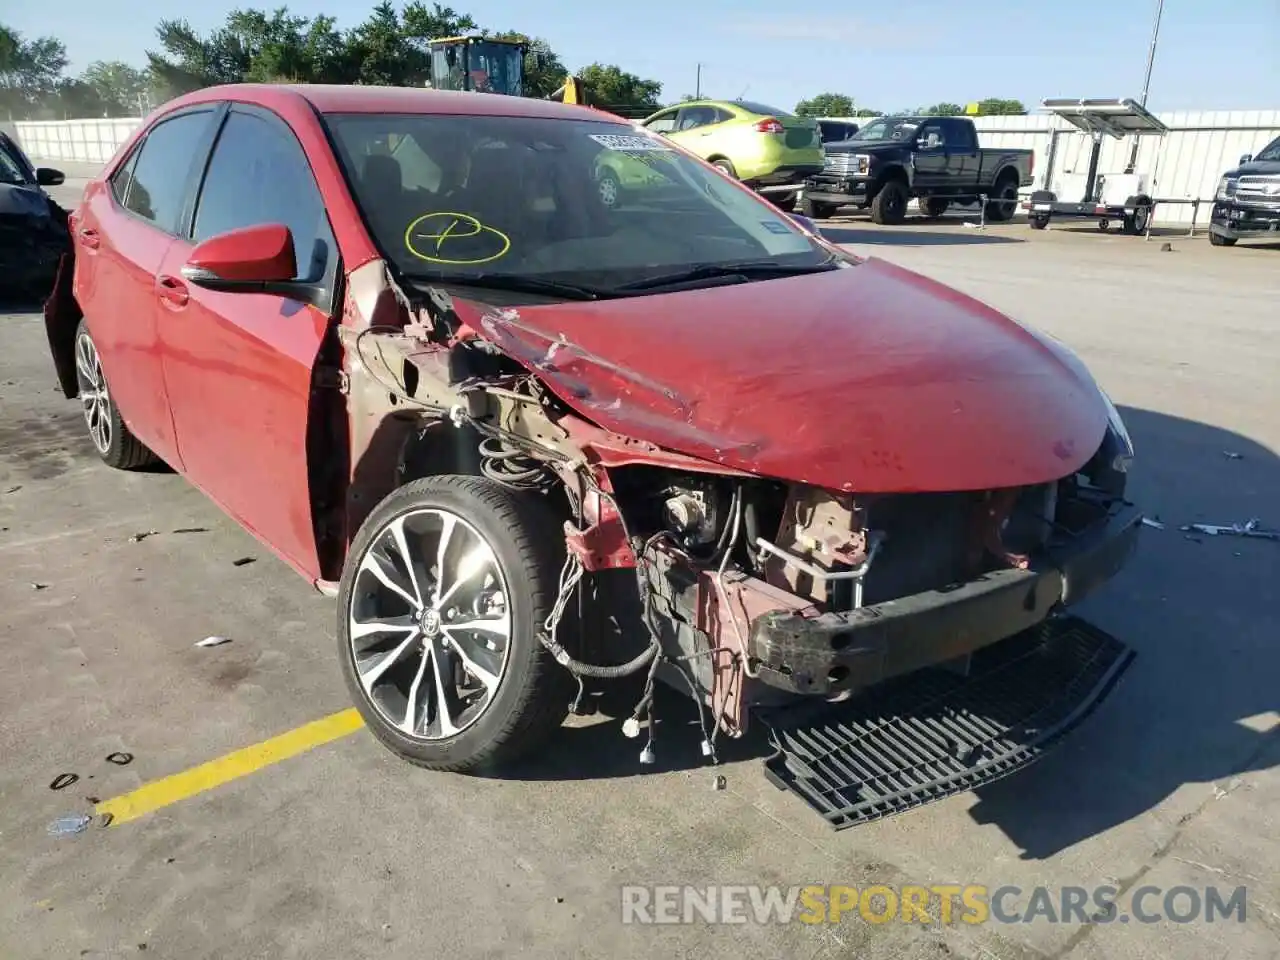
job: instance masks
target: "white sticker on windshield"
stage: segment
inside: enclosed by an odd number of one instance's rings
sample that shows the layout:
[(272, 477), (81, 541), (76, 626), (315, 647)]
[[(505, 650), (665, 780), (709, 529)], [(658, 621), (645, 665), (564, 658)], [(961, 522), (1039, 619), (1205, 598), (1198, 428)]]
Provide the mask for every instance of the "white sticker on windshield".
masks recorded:
[(672, 152), (672, 148), (656, 138), (634, 135), (589, 135), (591, 139), (599, 143), (609, 150), (629, 152), (634, 151), (651, 151)]

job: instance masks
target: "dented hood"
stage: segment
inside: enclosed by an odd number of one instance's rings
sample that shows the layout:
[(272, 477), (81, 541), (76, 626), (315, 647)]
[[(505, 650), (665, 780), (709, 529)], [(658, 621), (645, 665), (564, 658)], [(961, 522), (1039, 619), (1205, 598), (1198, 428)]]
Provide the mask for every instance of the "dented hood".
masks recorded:
[(869, 260), (855, 267), (819, 274), (625, 299), (535, 306), (489, 313), (478, 322), (485, 335), (538, 374), (566, 404), (606, 429), (736, 469), (832, 489), (866, 492), (955, 491), (1029, 485), (1059, 478), (1080, 469), (1098, 449), (1107, 425), (1106, 405), (1087, 371), (1070, 352), (955, 290), (882, 261)]

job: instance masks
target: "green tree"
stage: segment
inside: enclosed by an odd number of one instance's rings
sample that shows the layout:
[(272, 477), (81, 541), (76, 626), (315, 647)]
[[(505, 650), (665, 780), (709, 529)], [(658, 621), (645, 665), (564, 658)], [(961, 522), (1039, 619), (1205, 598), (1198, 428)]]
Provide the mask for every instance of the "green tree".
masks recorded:
[(795, 112), (798, 116), (809, 117), (837, 117), (852, 116), (854, 112), (854, 102), (853, 98), (843, 94), (827, 92), (796, 103)]
[(923, 107), (918, 110), (918, 115), (929, 116), (958, 116), (964, 114), (965, 108), (959, 104), (947, 102), (942, 102), (929, 107)]
[(68, 62), (64, 45), (55, 38), (47, 36), (28, 40), (17, 31), (0, 23), (0, 114), (12, 120), (35, 115), (42, 106), (48, 107), (63, 82), (62, 73)]
[(979, 115), (1025, 115), (1027, 111), (1024, 105), (1020, 100), (1012, 99), (988, 98), (978, 102)]
[(645, 116), (660, 108), (661, 84), (657, 81), (644, 79), (623, 70), (619, 66), (592, 63), (577, 74), (583, 82), (591, 105), (628, 117)]
[[(99, 103), (99, 108), (114, 116), (128, 115), (143, 111), (149, 98), (149, 80), (146, 72), (121, 61), (95, 61), (84, 70), (78, 82), (91, 88)], [(77, 91), (74, 95), (78, 97), (87, 97), (83, 91)], [(69, 95), (64, 91), (62, 97)]]

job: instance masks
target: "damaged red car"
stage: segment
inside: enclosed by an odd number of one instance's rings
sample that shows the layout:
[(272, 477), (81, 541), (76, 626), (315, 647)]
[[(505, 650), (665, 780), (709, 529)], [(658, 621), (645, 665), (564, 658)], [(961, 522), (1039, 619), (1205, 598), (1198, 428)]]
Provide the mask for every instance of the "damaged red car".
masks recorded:
[[(378, 738), (403, 758), (435, 769), (483, 769), (547, 743), (583, 690), (632, 673), (649, 682), (625, 733), (646, 729), (655, 678), (692, 693), (704, 715), (704, 751), (744, 730), (750, 714), (795, 700), (860, 702), (898, 677), (931, 668), (963, 678), (975, 658), (1033, 633), (1118, 571), (1133, 551), (1141, 516), (1123, 495), (1133, 448), (1118, 412), (1068, 349), (965, 296), (905, 269), (847, 253), (672, 143), (599, 111), (532, 99), (400, 89), (275, 85), (209, 88), (168, 103), (119, 150), (71, 218), (74, 246), (45, 311), (53, 357), (65, 396), (79, 398), (96, 451), (115, 468), (165, 460), (321, 590), (336, 595), (339, 662), (355, 702)], [(927, 748), (972, 771), (965, 732), (1008, 760), (1003, 735), (957, 713), (956, 731), (901, 742), (897, 775)], [(606, 204), (601, 179), (630, 186)]]

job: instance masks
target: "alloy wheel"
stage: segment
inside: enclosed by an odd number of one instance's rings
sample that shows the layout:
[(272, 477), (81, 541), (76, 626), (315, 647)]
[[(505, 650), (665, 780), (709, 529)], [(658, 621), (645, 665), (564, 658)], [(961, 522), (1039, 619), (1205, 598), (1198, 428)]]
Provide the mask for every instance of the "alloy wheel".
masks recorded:
[(616, 205), (618, 201), (618, 183), (612, 176), (605, 176), (599, 180), (598, 184), (599, 196), (603, 205), (607, 207), (612, 207)]
[(451, 739), (477, 721), (491, 706), (506, 671), (512, 632), (506, 576), (492, 547), (472, 525), (455, 513), (437, 508), (422, 508), (397, 515), (377, 533), (357, 566), (348, 611), (350, 650), (363, 694), (384, 720), (405, 735), (424, 742)]
[(112, 439), (112, 421), (111, 400), (96, 348), (89, 336), (81, 334), (76, 343), (76, 369), (78, 389), (85, 419), (91, 438), (97, 450), (104, 455), (108, 452)]

